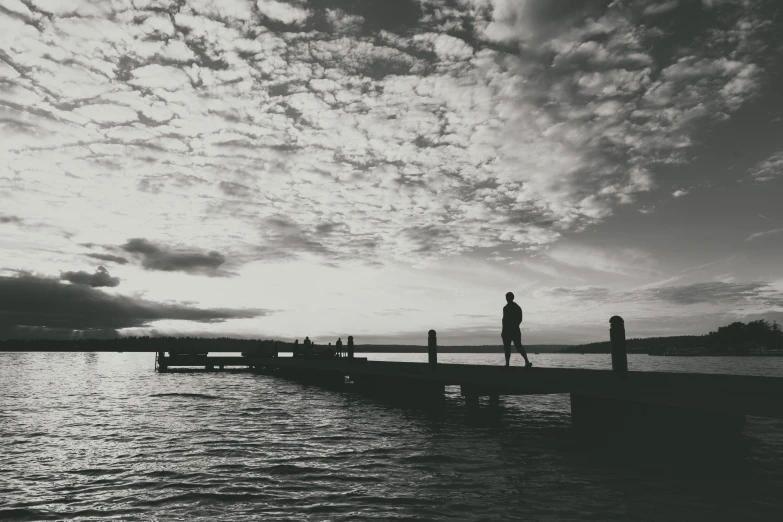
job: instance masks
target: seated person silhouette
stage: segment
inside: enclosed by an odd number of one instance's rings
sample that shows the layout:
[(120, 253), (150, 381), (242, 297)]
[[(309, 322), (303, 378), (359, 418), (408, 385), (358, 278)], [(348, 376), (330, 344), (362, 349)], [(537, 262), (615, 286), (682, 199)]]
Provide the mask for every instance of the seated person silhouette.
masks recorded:
[(336, 353), (338, 357), (342, 357), (343, 355), (342, 347), (343, 345), (341, 338), (337, 338), (339, 339), (336, 342)]
[(520, 327), (523, 317), (523, 313), (521, 308), (518, 304), (514, 302), (514, 295), (511, 291), (506, 294), (507, 305), (503, 307), (502, 331), (501, 336), (503, 340), (505, 353), (506, 367), (510, 366), (511, 344), (513, 342), (517, 350), (525, 360), (525, 367), (528, 368), (533, 365), (528, 359), (526, 352), (521, 342), (521, 332)]

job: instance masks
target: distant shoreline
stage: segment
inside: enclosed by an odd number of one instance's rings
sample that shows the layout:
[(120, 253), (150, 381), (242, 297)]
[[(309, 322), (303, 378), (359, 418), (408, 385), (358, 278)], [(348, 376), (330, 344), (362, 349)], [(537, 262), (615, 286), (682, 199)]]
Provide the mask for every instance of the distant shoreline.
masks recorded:
[[(35, 345), (35, 343), (9, 343), (4, 346), (4, 342), (0, 342), (0, 353), (41, 352), (66, 352), (79, 353), (102, 352), (124, 352), (153, 353), (157, 351), (187, 351), (187, 347), (180, 346), (157, 347), (153, 348), (147, 347), (110, 345), (103, 343), (97, 346), (91, 343), (72, 343), (62, 342), (55, 345)], [(394, 346), (375, 345), (354, 345), (354, 353), (415, 353), (428, 354), (428, 347), (407, 345)], [(504, 354), (503, 346), (438, 346), (438, 353), (490, 353)], [(528, 353), (558, 353), (568, 345), (532, 345), (524, 347)], [(202, 350), (214, 353), (227, 352), (238, 352), (249, 351), (247, 346), (243, 347), (217, 347), (213, 346)], [(291, 344), (287, 343), (278, 348), (278, 353), (292, 353)], [(319, 349), (328, 347), (328, 345), (318, 344)], [(343, 349), (347, 348), (344, 344)]]

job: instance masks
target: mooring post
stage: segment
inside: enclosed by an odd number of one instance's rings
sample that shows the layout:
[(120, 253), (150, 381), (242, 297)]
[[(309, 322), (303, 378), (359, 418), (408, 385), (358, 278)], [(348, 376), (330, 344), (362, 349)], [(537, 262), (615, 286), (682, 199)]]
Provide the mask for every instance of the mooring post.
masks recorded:
[(610, 336), (611, 348), (612, 370), (617, 375), (626, 375), (628, 370), (627, 360), (626, 339), (625, 335), (624, 320), (619, 316), (614, 316), (610, 318)]
[(166, 372), (168, 368), (167, 359), (166, 361), (165, 352), (157, 352), (156, 357), (156, 367), (159, 372)]
[(354, 340), (353, 336), (348, 336), (347, 345), (347, 350), (349, 360), (354, 358)]
[(428, 349), (429, 363), (433, 368), (437, 363), (437, 347), (436, 330), (429, 330), (428, 335)]

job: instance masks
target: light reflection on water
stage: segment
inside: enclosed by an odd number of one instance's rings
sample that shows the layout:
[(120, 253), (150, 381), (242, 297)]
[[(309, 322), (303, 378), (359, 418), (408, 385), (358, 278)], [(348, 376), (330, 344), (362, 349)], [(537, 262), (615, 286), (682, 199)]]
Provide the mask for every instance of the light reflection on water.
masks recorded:
[[(160, 374), (153, 371), (154, 354), (5, 354), (0, 354), (0, 519), (53, 520), (369, 520), (373, 519), (476, 520), (778, 520), (783, 507), (783, 422), (751, 418), (746, 429), (744, 453), (730, 461), (720, 454), (705, 468), (669, 462), (626, 459), (574, 448), (570, 438), (569, 402), (567, 396), (505, 397), (499, 414), (468, 415), (456, 389), (448, 389), (444, 410), (431, 412), (393, 405), (352, 393), (332, 391), (268, 376), (233, 373)], [(783, 376), (783, 358), (708, 358), (629, 356), (630, 370), (702, 371)], [(536, 366), (610, 368), (608, 355), (531, 355)], [(439, 361), (502, 364), (503, 354), (439, 354)], [(426, 354), (368, 354), (374, 360), (426, 361)]]

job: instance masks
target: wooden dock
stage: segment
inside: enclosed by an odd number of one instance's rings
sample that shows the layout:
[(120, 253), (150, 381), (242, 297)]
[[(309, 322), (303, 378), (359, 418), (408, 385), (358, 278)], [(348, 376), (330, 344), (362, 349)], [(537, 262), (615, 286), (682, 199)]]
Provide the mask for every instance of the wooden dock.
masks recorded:
[(490, 406), (497, 406), (503, 395), (570, 394), (573, 428), (586, 438), (629, 438), (633, 440), (664, 440), (673, 438), (679, 442), (689, 439), (696, 442), (736, 439), (744, 425), (746, 415), (783, 419), (783, 378), (713, 374), (646, 372), (628, 372), (623, 320), (616, 316), (611, 319), (612, 370), (599, 370), (556, 368), (530, 368), (460, 364), (439, 364), (434, 330), (429, 335), (429, 362), (423, 363), (370, 361), (351, 357), (329, 357), (319, 356), (283, 357), (249, 354), (245, 357), (207, 357), (203, 355), (158, 355), (158, 369), (163, 372), (178, 366), (202, 366), (208, 368), (242, 366), (253, 371), (341, 389), (348, 383), (357, 391), (424, 405), (434, 405), (443, 399), (445, 386), (459, 386), (468, 408), (477, 408), (481, 396), (489, 397)]
[(443, 397), (445, 386), (458, 386), (469, 408), (478, 408), (479, 396), (489, 397), (490, 406), (497, 406), (503, 395), (570, 394), (573, 428), (586, 438), (624, 437), (632, 440), (673, 439), (683, 443), (687, 438), (698, 444), (706, 437), (713, 441), (736, 438), (744, 427), (746, 415), (783, 419), (783, 378), (691, 373), (635, 372), (620, 375), (610, 370), (505, 367), (501, 366), (365, 361), (353, 361), (349, 359), (303, 359), (287, 358), (253, 358), (249, 361), (257, 372), (338, 388), (350, 383), (357, 391), (422, 405), (437, 404)]
[(559, 368), (528, 368), (461, 364), (386, 362), (363, 359), (312, 357), (216, 357), (176, 355), (165, 358), (168, 366), (200, 366), (210, 368), (241, 366), (253, 371), (335, 388), (343, 388), (347, 384), (360, 392), (387, 397), (402, 401), (431, 404), (443, 397), (445, 386), (459, 386), (468, 407), (478, 407), (479, 397), (489, 397), (491, 405), (497, 405), (502, 396), (515, 395), (570, 394), (574, 427), (585, 432), (612, 430), (625, 433), (631, 431), (663, 434), (672, 429), (692, 434), (710, 432), (710, 436), (741, 431), (746, 415), (783, 419), (783, 378), (710, 374), (650, 372), (631, 372), (620, 374), (613, 371)]
[[(602, 398), (742, 414), (783, 419), (783, 378), (709, 374), (650, 372), (630, 372), (621, 378), (609, 370), (598, 370), (559, 368), (531, 368), (439, 363), (433, 367), (426, 363), (359, 361), (347, 359), (303, 359), (285, 357), (281, 358), (251, 358), (246, 362), (261, 371), (280, 372), (283, 376), (309, 373), (332, 374), (335, 385), (347, 378), (355, 383), (366, 381), (381, 386), (389, 380), (398, 384), (396, 393), (403, 393), (401, 383), (408, 382), (419, 385), (460, 386), (463, 395), (467, 397), (515, 395), (556, 394), (579, 394)], [(413, 385), (413, 394), (419, 392)]]

